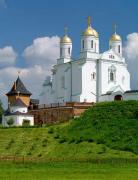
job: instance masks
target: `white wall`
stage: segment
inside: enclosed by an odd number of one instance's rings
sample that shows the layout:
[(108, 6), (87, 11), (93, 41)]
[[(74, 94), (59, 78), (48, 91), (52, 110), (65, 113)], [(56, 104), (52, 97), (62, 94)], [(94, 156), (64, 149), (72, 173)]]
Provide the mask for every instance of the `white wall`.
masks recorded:
[[(125, 64), (123, 63), (121, 63), (113, 61), (112, 62), (108, 61), (102, 60), (100, 63), (101, 68), (100, 66), (101, 72), (99, 74), (101, 81), (101, 86), (100, 93), (102, 94), (106, 94), (106, 92), (110, 90), (112, 87), (120, 85), (123, 90), (125, 91), (130, 90), (130, 76)], [(109, 74), (108, 69), (113, 65), (116, 69), (116, 78), (115, 82), (109, 82)], [(124, 80), (123, 82), (123, 78), (125, 78)]]
[(95, 73), (95, 76), (97, 72), (96, 69), (96, 61), (92, 60), (88, 60), (90, 61), (85, 61), (87, 62), (83, 65), (82, 70), (82, 92), (80, 101), (82, 102), (86, 101), (84, 102), (95, 102), (96, 100), (96, 76), (95, 79), (92, 78), (92, 74)]
[(13, 106), (10, 107), (10, 112), (13, 113), (18, 111), (19, 112), (23, 113), (27, 113), (28, 111), (27, 107)]
[(14, 122), (15, 123), (11, 126), (22, 126), (23, 120), (26, 119), (24, 120), (29, 120), (30, 121), (30, 125), (33, 126), (34, 124), (34, 116), (28, 115), (29, 116), (17, 115), (11, 115), (9, 116), (3, 116), (2, 121), (2, 125), (5, 127), (9, 127), (9, 124), (8, 126), (7, 121), (11, 118), (13, 118)]

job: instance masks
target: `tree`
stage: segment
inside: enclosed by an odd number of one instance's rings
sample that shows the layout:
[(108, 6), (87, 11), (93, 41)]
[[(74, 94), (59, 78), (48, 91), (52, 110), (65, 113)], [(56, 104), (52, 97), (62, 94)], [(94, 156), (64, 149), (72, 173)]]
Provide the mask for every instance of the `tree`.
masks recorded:
[(2, 103), (0, 99), (0, 124), (2, 121), (2, 116), (4, 111), (3, 110)]
[(7, 122), (7, 123), (9, 126), (10, 127), (13, 125), (14, 121), (12, 117), (8, 119)]

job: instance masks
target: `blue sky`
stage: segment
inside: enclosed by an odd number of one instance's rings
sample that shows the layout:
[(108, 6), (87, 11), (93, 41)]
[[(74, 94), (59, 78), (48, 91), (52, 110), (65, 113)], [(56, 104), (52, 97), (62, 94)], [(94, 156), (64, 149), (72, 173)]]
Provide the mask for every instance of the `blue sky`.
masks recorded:
[(92, 18), (92, 24), (95, 29), (99, 32), (100, 36), (100, 47), (102, 51), (108, 48), (108, 42), (109, 38), (112, 33), (113, 29), (113, 25), (115, 22), (118, 26), (117, 32), (122, 36), (124, 41), (126, 39), (126, 35), (132, 32), (138, 31), (138, 0), (81, 0), (77, 1), (71, 0), (70, 1), (64, 0), (26, 0), (5, 0), (6, 6), (1, 4), (0, 13), (0, 48), (8, 44), (12, 44), (16, 51), (22, 53), (23, 49), (33, 41), (36, 37), (57, 35), (60, 36), (63, 34), (63, 30), (64, 26), (68, 26), (69, 29), (69, 33), (73, 40), (73, 54), (75, 57), (79, 54), (80, 42), (80, 35), (86, 26), (86, 18), (89, 14)]
[(33, 94), (35, 98), (39, 97), (42, 87), (43, 82), (45, 79), (50, 73), (51, 66), (56, 63), (56, 59), (58, 58), (59, 50), (59, 38), (63, 35), (65, 26), (67, 26), (69, 30), (69, 35), (72, 39), (73, 43), (73, 57), (75, 58), (79, 57), (80, 47), (80, 42), (81, 34), (87, 26), (87, 22), (86, 20), (87, 16), (92, 16), (92, 26), (99, 32), (100, 38), (100, 53), (108, 49), (108, 45), (109, 39), (113, 32), (113, 24), (117, 23), (117, 33), (120, 34), (123, 40), (123, 44), (127, 65), (128, 63), (128, 69), (131, 74), (131, 85), (132, 89), (138, 89), (138, 77), (137, 73), (138, 61), (138, 0), (67, 0), (0, 0), (0, 90), (0, 100), (1, 98), (5, 105), (7, 100), (4, 95), (10, 88), (13, 82), (17, 78), (18, 70), (22, 71), (20, 75), (28, 88)]

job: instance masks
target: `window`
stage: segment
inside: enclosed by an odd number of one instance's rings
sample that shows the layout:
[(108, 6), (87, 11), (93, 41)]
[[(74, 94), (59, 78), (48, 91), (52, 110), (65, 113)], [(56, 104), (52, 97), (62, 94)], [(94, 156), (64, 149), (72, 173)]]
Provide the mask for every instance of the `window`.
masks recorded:
[(118, 53), (120, 53), (120, 45), (118, 45)]
[(123, 75), (122, 80), (122, 84), (126, 83), (125, 82), (125, 77)]
[(96, 73), (94, 71), (91, 75), (91, 80), (96, 80)]
[(109, 80), (108, 79), (109, 83), (112, 82), (116, 82), (116, 70), (115, 66), (111, 65), (113, 66), (109, 67), (108, 72), (108, 78)]
[(93, 48), (93, 40), (91, 40), (91, 48)]
[(62, 56), (62, 48), (60, 48), (60, 56)]
[(84, 50), (84, 39), (82, 42), (82, 47)]
[(115, 58), (114, 55), (109, 55), (109, 58), (114, 59)]
[(68, 53), (70, 56), (70, 48), (68, 48)]
[(114, 81), (114, 73), (112, 72), (110, 72), (110, 81)]

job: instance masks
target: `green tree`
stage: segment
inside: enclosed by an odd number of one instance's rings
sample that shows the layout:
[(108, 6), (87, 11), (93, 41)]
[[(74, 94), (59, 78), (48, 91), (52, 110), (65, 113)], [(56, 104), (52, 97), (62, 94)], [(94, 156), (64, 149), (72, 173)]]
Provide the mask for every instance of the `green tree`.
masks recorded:
[(3, 110), (2, 103), (0, 99), (0, 124), (2, 121), (2, 116), (4, 111)]

